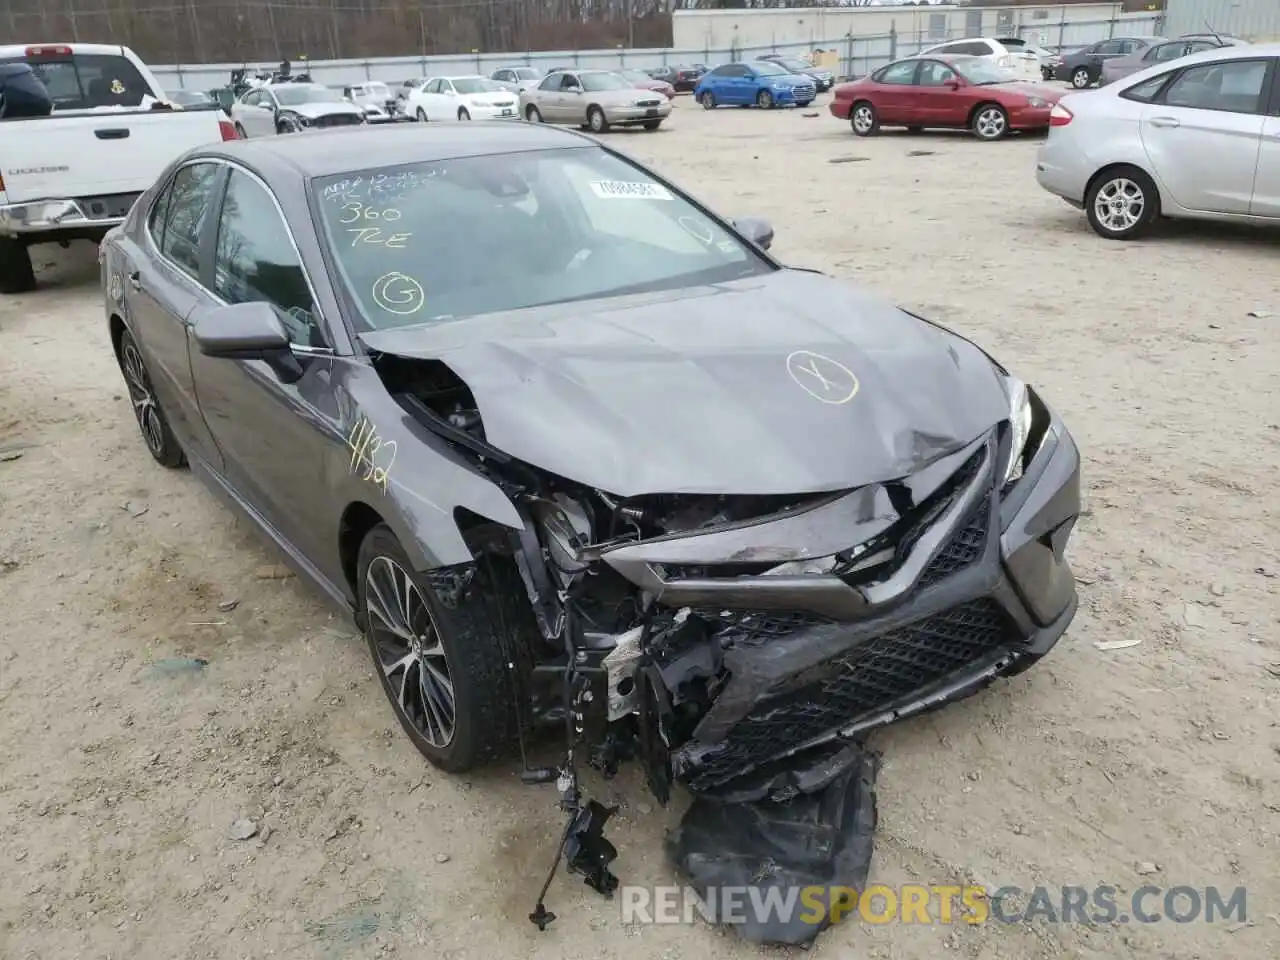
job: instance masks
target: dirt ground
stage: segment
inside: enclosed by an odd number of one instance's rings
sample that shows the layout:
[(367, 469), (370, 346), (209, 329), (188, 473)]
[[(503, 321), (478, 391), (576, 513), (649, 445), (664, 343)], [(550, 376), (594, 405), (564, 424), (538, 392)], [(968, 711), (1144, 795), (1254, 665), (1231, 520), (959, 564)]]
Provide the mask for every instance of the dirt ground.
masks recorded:
[[(1280, 601), (1280, 525), (1275, 500), (1280, 454), (1278, 239), (1261, 232), (1177, 224), (1141, 244), (1107, 243), (1033, 181), (1035, 139), (984, 145), (959, 135), (888, 135), (861, 141), (825, 112), (700, 111), (685, 98), (661, 133), (616, 134), (616, 141), (726, 214), (770, 217), (782, 259), (858, 282), (972, 336), (1038, 388), (1069, 422), (1085, 458), (1086, 509), (1070, 549), (1083, 602), (1073, 628), (1040, 667), (961, 704), (876, 735), (884, 759), (873, 882), (979, 882), (989, 885), (1247, 886), (1248, 922), (1093, 926), (1032, 923), (939, 927), (847, 923), (820, 936), (809, 956), (932, 959), (1280, 956)], [(777, 956), (705, 926), (624, 926), (618, 908), (562, 873), (547, 901), (561, 919), (542, 935), (526, 920), (561, 826), (552, 787), (521, 787), (514, 765), (458, 780), (429, 769), (400, 732), (373, 676), (362, 641), (304, 583), (260, 577), (278, 558), (189, 474), (155, 467), (140, 440), (107, 341), (93, 247), (38, 250), (39, 292), (0, 301), (0, 708), (0, 957), (12, 960), (373, 957), (690, 958)], [(610, 783), (588, 781), (595, 796), (624, 804), (613, 831), (623, 883), (674, 883), (659, 842), (684, 808), (655, 809), (632, 770)], [(234, 823), (247, 817), (261, 827), (257, 838), (233, 840)], [(1139, 645), (1106, 652), (1095, 644), (1120, 639)]]

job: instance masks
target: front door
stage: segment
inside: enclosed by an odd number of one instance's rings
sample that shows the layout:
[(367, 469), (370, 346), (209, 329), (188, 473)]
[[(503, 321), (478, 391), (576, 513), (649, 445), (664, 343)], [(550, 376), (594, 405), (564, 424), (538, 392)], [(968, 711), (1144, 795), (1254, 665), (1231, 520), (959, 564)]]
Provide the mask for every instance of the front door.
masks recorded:
[(940, 61), (928, 60), (922, 62), (916, 79), (915, 92), (915, 120), (921, 126), (962, 127), (966, 125), (969, 106), (972, 101), (965, 93), (963, 86), (956, 87), (947, 85), (961, 83), (960, 78), (950, 66)]
[(1141, 138), (1156, 175), (1178, 204), (1190, 210), (1247, 215), (1252, 199), (1265, 119), (1261, 114), (1272, 61), (1260, 59), (1223, 61), (1200, 64), (1182, 70), (1158, 102), (1144, 107), (1141, 122)]
[(272, 195), (259, 180), (235, 168), (228, 179), (213, 252), (210, 282), (214, 296), (192, 319), (198, 325), (219, 300), (231, 304), (257, 300), (273, 304), (285, 322), (304, 372), (300, 380), (286, 384), (265, 361), (205, 357), (192, 338), (190, 350), (192, 373), (204, 418), (224, 455), (226, 480), (268, 523), (305, 554), (316, 558), (332, 548), (315, 516), (316, 495), (326, 489), (325, 453), (343, 442), (330, 379), (332, 357), (327, 355), (328, 342), (294, 243)]

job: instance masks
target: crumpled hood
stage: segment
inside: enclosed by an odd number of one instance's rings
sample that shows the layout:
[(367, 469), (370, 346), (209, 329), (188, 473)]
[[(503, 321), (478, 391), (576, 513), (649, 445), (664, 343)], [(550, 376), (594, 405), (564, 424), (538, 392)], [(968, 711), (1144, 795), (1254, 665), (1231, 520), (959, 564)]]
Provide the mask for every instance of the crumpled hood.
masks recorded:
[(1008, 415), (1008, 400), (998, 372), (978, 347), (841, 282), (813, 273), (784, 270), (769, 275), (720, 285), (552, 306), (362, 334), (361, 339), (372, 351), (442, 361), (469, 386), (477, 402), (488, 442), (515, 457), (556, 474), (623, 496), (653, 493), (795, 494), (835, 490), (903, 477), (970, 442)]
[(352, 114), (359, 115), (364, 113), (363, 109), (353, 104), (335, 101), (331, 103), (306, 103), (290, 106), (282, 106), (283, 110), (292, 112), (310, 119), (340, 114)]

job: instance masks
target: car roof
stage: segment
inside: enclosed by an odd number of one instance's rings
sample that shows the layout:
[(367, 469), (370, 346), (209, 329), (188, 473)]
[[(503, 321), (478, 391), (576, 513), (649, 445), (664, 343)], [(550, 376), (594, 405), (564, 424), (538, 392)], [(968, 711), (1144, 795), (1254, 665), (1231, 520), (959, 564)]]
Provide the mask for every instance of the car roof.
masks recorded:
[(372, 166), (387, 167), (452, 159), (545, 150), (581, 148), (598, 145), (593, 139), (570, 129), (550, 125), (507, 121), (481, 122), (466, 124), (419, 124), (361, 125), (346, 129), (322, 130), (284, 136), (236, 140), (213, 144), (203, 149), (203, 154), (246, 162), (266, 177), (300, 175), (308, 178), (329, 176), (367, 169)]

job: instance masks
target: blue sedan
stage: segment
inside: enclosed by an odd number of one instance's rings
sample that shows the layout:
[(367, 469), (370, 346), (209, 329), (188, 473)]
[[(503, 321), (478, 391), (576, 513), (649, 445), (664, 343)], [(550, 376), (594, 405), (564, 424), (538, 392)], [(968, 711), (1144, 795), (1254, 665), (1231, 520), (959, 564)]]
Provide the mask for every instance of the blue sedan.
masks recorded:
[(701, 77), (694, 90), (695, 99), (707, 110), (723, 105), (754, 105), (766, 109), (781, 105), (793, 104), (802, 107), (812, 102), (816, 95), (816, 87), (811, 77), (793, 73), (775, 63), (756, 61), (728, 64), (717, 67)]

